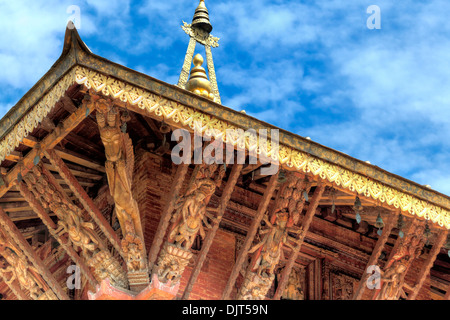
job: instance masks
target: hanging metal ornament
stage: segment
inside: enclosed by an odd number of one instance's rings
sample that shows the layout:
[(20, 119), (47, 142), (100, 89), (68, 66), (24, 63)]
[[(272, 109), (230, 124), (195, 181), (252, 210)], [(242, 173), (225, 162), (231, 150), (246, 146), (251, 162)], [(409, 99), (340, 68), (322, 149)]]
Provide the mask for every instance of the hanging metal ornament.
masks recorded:
[(378, 229), (377, 233), (380, 237), (382, 234), (382, 229), (384, 226), (384, 222), (381, 216), (381, 211), (379, 210), (377, 218), (375, 223), (375, 227), (379, 228)]
[(428, 222), (426, 222), (424, 230), (424, 234), (427, 240), (426, 243), (426, 245), (429, 245), (429, 238), (431, 234), (431, 229), (429, 227)]
[(160, 130), (161, 133), (165, 134), (170, 132), (171, 131), (171, 127), (166, 123), (165, 124), (164, 118), (161, 123)]
[(22, 175), (21, 171), (22, 173), (23, 167), (23, 163), (21, 159), (19, 163), (18, 162), (19, 168), (19, 173), (17, 175), (17, 179), (19, 183), (22, 182), (23, 178)]
[(122, 122), (121, 131), (124, 133), (126, 133), (127, 129), (127, 122), (132, 119), (131, 118), (127, 109), (122, 113), (121, 118)]
[(356, 196), (355, 201), (353, 208), (353, 209), (356, 213), (356, 214), (355, 218), (358, 224), (362, 221), (361, 214), (363, 208), (360, 200), (358, 196)]
[[(287, 173), (283, 170), (281, 170), (278, 177), (278, 183), (282, 184), (283, 183), (287, 181), (286, 174)], [(253, 175), (254, 171), (252, 171), (252, 181), (253, 179)]]
[(33, 163), (35, 166), (38, 165), (38, 164), (40, 160), (40, 152), (41, 152), (40, 148), (40, 144), (38, 143), (36, 147), (37, 153), (33, 160)]
[(397, 227), (399, 230), (399, 237), (402, 238), (404, 237), (404, 232), (402, 231), (404, 227), (405, 223), (404, 219), (402, 214), (400, 213), (397, 225)]
[(332, 201), (331, 213), (334, 213), (335, 209), (335, 203), (336, 195), (336, 191), (333, 187), (330, 192), (331, 197)]
[(303, 197), (305, 201), (309, 201), (309, 198), (307, 190), (308, 190), (309, 185), (309, 181), (305, 175), (305, 188), (303, 192)]

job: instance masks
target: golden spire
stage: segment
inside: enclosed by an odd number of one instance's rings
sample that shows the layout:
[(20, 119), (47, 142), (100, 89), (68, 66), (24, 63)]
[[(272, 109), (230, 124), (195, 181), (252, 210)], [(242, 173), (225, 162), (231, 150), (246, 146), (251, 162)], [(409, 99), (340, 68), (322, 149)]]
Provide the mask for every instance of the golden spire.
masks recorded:
[(209, 14), (204, 2), (204, 0), (200, 0), (200, 2), (198, 6), (195, 11), (193, 19), (191, 25), (192, 27), (196, 27), (202, 29), (208, 33), (209, 34), (212, 30), (213, 28), (209, 20)]
[(186, 84), (185, 89), (194, 93), (205, 97), (210, 99), (214, 101), (214, 95), (211, 91), (211, 84), (207, 77), (205, 69), (202, 66), (203, 62), (203, 58), (200, 54), (196, 54), (193, 60), (194, 66), (191, 70), (189, 79)]
[[(205, 4), (204, 0), (200, 0), (199, 4), (196, 9), (191, 24), (184, 22), (182, 28), (190, 37), (189, 43), (180, 75), (177, 86), (190, 91), (194, 92), (194, 87), (197, 86), (197, 80), (201, 73), (203, 74), (202, 81), (208, 81), (208, 89), (204, 88), (201, 95), (206, 96), (214, 96), (212, 100), (220, 104), (221, 101), (217, 83), (211, 49), (219, 46), (218, 42), (219, 38), (213, 37), (210, 33), (213, 28), (209, 20), (209, 14)], [(202, 57), (195, 59), (193, 58), (197, 42), (205, 47), (206, 58), (209, 81), (206, 75), (205, 69), (200, 65), (204, 62)], [(191, 79), (195, 85), (191, 85), (190, 89), (187, 88), (187, 82)], [(193, 60), (195, 67), (193, 68), (193, 72), (189, 73)], [(197, 64), (201, 58), (201, 62), (197, 65)], [(203, 72), (200, 72), (200, 67)], [(209, 93), (206, 95), (206, 90)]]

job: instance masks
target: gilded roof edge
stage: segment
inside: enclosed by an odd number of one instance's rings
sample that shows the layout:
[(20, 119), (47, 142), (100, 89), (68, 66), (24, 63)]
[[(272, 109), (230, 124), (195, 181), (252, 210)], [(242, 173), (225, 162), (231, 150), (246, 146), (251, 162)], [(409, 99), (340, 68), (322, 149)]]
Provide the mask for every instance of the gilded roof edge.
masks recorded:
[[(288, 146), (291, 150), (310, 155), (316, 160), (338, 166), (396, 189), (407, 193), (421, 200), (425, 200), (450, 211), (450, 197), (406, 179), (327, 147), (259, 120), (250, 116), (198, 96), (174, 85), (171, 85), (115, 63), (94, 54), (90, 51), (80, 38), (76, 29), (67, 27), (63, 51), (60, 57), (51, 68), (18, 102), (0, 121), (0, 141), (5, 140), (7, 134), (26, 116), (28, 111), (44, 97), (55, 95), (49, 93), (61, 81), (66, 83), (59, 90), (67, 90), (67, 85), (75, 83), (74, 66), (84, 67), (103, 75), (115, 78), (164, 98), (171, 100), (245, 130), (252, 128), (279, 129), (280, 135), (280, 145)], [(450, 227), (450, 212), (445, 216)], [(2, 160), (7, 154), (0, 154)]]

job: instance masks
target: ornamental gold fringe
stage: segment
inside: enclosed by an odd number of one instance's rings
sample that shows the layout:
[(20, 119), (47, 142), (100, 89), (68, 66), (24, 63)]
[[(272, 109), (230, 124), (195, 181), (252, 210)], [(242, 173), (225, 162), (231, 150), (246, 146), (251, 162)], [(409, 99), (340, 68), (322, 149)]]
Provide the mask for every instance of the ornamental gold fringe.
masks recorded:
[(72, 69), (46, 94), (43, 97), (24, 117), (0, 142), (0, 162), (4, 160), (23, 140), (28, 134), (34, 130), (53, 108), (60, 98), (63, 97), (67, 89), (74, 84), (75, 73), (75, 69)]
[(426, 219), (450, 230), (450, 211), (388, 186), (363, 175), (325, 161), (304, 152), (299, 151), (283, 144), (276, 144), (272, 145), (270, 139), (264, 140), (255, 139), (250, 135), (246, 135), (244, 140), (239, 132), (243, 129), (195, 109), (167, 99), (127, 83), (80, 66), (76, 66), (50, 91), (0, 143), (0, 159), (4, 160), (5, 156), (15, 149), (27, 134), (33, 130), (63, 95), (66, 89), (75, 82), (83, 85), (87, 88), (130, 104), (157, 116), (197, 131), (207, 136), (214, 137), (239, 148), (244, 148), (250, 151), (254, 150), (258, 154), (262, 154), (288, 167), (304, 173), (310, 173), (350, 191), (357, 193), (389, 205), (415, 216)]

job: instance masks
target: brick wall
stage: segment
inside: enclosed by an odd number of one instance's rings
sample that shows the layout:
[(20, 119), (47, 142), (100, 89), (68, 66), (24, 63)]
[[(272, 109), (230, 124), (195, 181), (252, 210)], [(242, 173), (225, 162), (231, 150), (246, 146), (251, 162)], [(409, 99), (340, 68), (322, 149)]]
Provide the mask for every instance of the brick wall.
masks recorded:
[[(139, 207), (147, 251), (148, 252), (152, 244), (159, 222), (166, 198), (170, 191), (171, 186), (176, 170), (176, 166), (168, 167), (168, 161), (164, 162), (162, 157), (156, 155), (139, 149), (136, 153), (135, 171), (133, 179), (133, 193), (137, 202)], [(228, 232), (219, 229), (216, 235), (211, 247), (205, 263), (193, 288), (190, 299), (220, 299), (230, 273), (234, 264), (235, 254), (235, 236)], [(193, 264), (186, 268), (182, 278), (179, 292), (179, 296), (181, 296), (188, 281), (192, 270)], [(184, 192), (187, 184), (190, 179), (191, 171), (189, 171), (180, 192)]]

